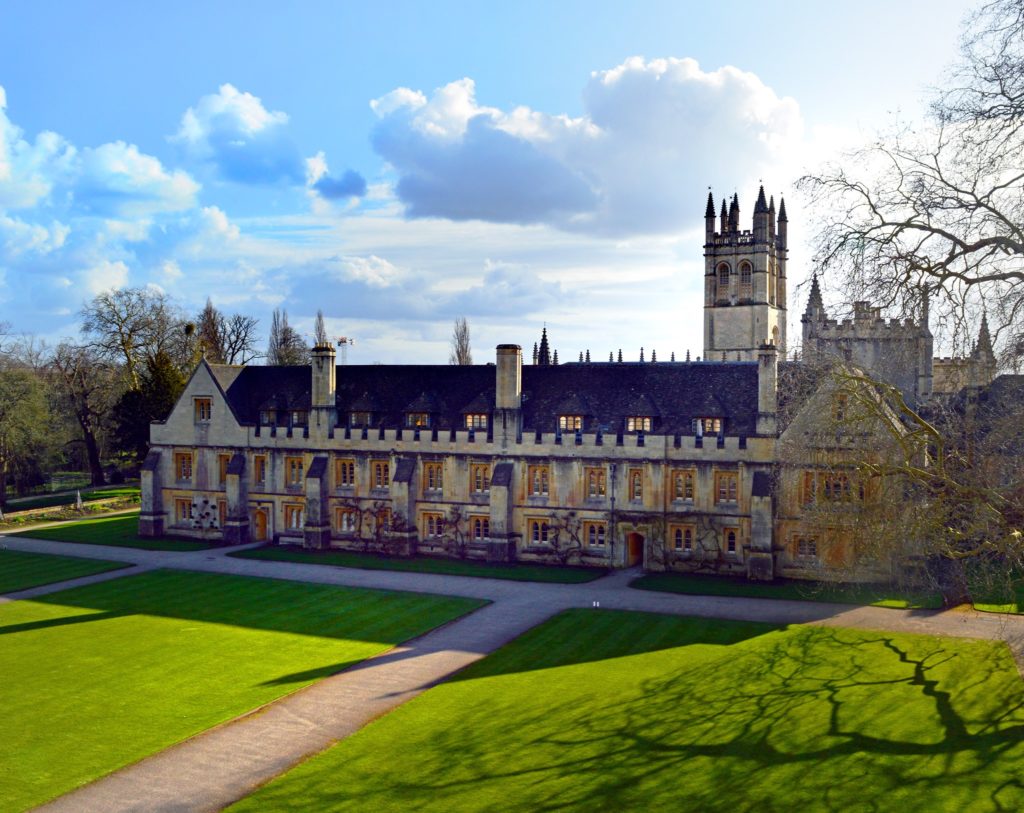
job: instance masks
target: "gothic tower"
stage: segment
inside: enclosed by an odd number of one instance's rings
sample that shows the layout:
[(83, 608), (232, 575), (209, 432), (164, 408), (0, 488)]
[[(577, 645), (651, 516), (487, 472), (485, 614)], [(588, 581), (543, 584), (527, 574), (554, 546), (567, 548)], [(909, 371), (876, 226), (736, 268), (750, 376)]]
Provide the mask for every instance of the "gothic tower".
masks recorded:
[(787, 306), (786, 283), (787, 235), (788, 223), (784, 201), (780, 200), (777, 222), (774, 197), (767, 203), (762, 185), (754, 208), (753, 231), (741, 231), (739, 225), (739, 200), (735, 194), (729, 206), (723, 198), (717, 232), (714, 199), (709, 191), (706, 211), (704, 343), (704, 358), (708, 361), (733, 360), (756, 361), (759, 346), (771, 342), (777, 347), (780, 358), (785, 358)]

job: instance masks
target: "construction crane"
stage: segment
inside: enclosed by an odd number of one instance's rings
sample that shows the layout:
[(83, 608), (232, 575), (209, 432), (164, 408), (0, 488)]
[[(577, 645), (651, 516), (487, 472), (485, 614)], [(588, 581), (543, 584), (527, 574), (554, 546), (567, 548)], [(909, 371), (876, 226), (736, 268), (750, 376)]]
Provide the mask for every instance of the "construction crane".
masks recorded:
[(347, 365), (347, 355), (348, 347), (354, 344), (355, 338), (353, 337), (342, 336), (337, 338), (337, 346), (342, 349), (340, 351), (342, 365)]

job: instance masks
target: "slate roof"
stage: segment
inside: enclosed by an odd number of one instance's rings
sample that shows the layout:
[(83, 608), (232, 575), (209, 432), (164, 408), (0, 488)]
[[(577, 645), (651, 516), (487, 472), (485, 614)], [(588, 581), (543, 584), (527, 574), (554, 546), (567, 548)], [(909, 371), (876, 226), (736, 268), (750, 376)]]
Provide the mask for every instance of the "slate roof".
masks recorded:
[[(522, 366), (524, 430), (553, 432), (568, 403), (586, 407), (584, 431), (618, 432), (627, 416), (652, 416), (654, 433), (690, 434), (694, 417), (723, 417), (728, 435), (755, 435), (758, 391), (756, 362), (596, 362)], [(405, 413), (427, 393), (433, 402), (432, 424), (440, 428), (464, 427), (464, 413), (477, 411), (482, 397), (493, 405), (496, 373), (495, 365), (346, 365), (337, 367), (337, 405), (342, 423), (349, 411), (363, 411), (368, 400), (374, 404), (372, 424), (393, 427), (405, 425)], [(310, 366), (250, 366), (239, 372), (225, 392), (240, 422), (256, 424), (260, 409), (309, 410), (312, 374)], [(715, 405), (715, 415), (708, 414), (709, 405)]]

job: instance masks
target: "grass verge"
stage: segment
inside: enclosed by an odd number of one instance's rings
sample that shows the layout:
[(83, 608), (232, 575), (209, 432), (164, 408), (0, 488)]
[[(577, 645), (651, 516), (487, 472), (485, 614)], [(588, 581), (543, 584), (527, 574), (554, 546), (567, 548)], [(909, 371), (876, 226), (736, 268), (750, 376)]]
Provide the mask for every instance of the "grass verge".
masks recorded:
[(122, 547), (129, 547), (151, 550), (191, 551), (206, 549), (212, 545), (193, 539), (168, 537), (154, 538), (143, 538), (138, 535), (139, 514), (135, 512), (128, 514), (95, 518), (21, 532), (9, 536), (21, 536), (65, 542)]
[[(63, 493), (58, 494), (11, 500), (6, 507), (9, 512), (13, 512), (60, 506), (73, 505), (76, 501), (75, 495)], [(138, 502), (140, 497), (140, 489), (137, 485), (113, 488), (91, 489), (80, 491), (83, 504), (99, 500), (121, 500)]]
[(838, 585), (833, 583), (784, 580), (766, 583), (721, 576), (706, 576), (677, 573), (651, 573), (633, 580), (629, 585), (635, 589), (697, 595), (730, 596), (843, 603), (905, 609), (937, 609), (943, 606), (941, 596), (936, 593), (900, 594), (885, 585)]
[(6, 550), (0, 550), (0, 594), (9, 593), (95, 574), (124, 568), (131, 566), (126, 563)]
[(274, 580), (173, 571), (156, 571), (0, 606), (0, 707), (5, 710), (0, 720), (0, 795), (4, 810), (19, 811), (33, 806), (425, 632), (475, 609), (483, 603), (460, 598), (352, 589)]
[(1024, 809), (1024, 688), (1007, 647), (997, 643), (833, 628), (787, 627), (594, 610), (574, 610), (557, 617), (255, 792), (229, 811), (373, 811), (698, 810), (702, 811), (883, 810), (946, 812)]
[(285, 546), (269, 546), (228, 554), (240, 558), (294, 562), (373, 570), (386, 570), (524, 581), (556, 583), (585, 583), (606, 575), (608, 571), (601, 568), (544, 566), (518, 563), (506, 564), (493, 564), (471, 561), (429, 557), (395, 558), (366, 553), (343, 551), (315, 551)]

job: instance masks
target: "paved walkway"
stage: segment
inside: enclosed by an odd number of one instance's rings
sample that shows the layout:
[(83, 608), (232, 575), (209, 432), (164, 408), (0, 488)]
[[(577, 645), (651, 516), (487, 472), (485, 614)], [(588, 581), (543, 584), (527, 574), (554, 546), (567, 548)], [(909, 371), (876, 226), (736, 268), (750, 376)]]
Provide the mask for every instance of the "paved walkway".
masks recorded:
[[(619, 571), (597, 581), (580, 585), (529, 583), (439, 575), (334, 568), (326, 566), (230, 558), (226, 549), (185, 552), (151, 551), (26, 539), (5, 538), (9, 549), (132, 562), (137, 567), (73, 581), (77, 584), (128, 575), (159, 567), (277, 578), (299, 581), (466, 596), (491, 600), (490, 606), (241, 717), (127, 767), (52, 802), (39, 810), (108, 813), (115, 811), (215, 811), (244, 796), (263, 783), (504, 644), (557, 612), (574, 607), (631, 610), (786, 624), (807, 623), (1007, 641), (1021, 664), (1024, 651), (1024, 619), (965, 611), (906, 611), (811, 602), (722, 597), (688, 596), (628, 589), (635, 572)], [(36, 588), (7, 598), (46, 594), (73, 585), (69, 582)]]

